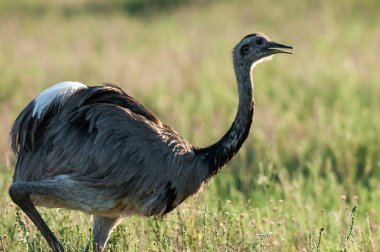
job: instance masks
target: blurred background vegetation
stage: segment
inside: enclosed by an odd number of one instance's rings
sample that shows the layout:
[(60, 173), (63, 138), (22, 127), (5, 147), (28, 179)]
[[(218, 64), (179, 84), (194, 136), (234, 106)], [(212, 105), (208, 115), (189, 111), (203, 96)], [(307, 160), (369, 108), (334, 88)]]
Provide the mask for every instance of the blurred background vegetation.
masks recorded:
[[(237, 105), (237, 91), (231, 61), (231, 48), (245, 35), (258, 31), (270, 35), (275, 41), (296, 46), (296, 55), (281, 55), (255, 69), (254, 76), (256, 108), (254, 123), (250, 136), (237, 156), (203, 191), (201, 198), (191, 199), (180, 208), (184, 211), (190, 205), (215, 207), (219, 204), (225, 205), (225, 201), (232, 202), (232, 209), (246, 216), (255, 226), (251, 231), (252, 237), (269, 229), (273, 202), (283, 202), (284, 230), (278, 233), (273, 230), (269, 248), (296, 250), (308, 247), (308, 235), (320, 227), (327, 227), (322, 248), (329, 249), (345, 248), (341, 241), (346, 232), (347, 210), (358, 204), (356, 235), (349, 245), (351, 249), (378, 250), (379, 246), (380, 198), (380, 85), (378, 50), (380, 43), (380, 2), (375, 0), (315, 1), (287, 1), (125, 0), (68, 0), (62, 1), (32, 0), (0, 1), (0, 173), (1, 207), (7, 214), (0, 218), (1, 234), (7, 234), (3, 245), (12, 248), (19, 246), (8, 238), (15, 227), (15, 207), (11, 205), (7, 193), (15, 160), (9, 149), (9, 133), (12, 122), (25, 105), (46, 87), (65, 80), (78, 81), (91, 85), (109, 82), (119, 85), (154, 111), (162, 121), (172, 126), (192, 143), (201, 146), (209, 145), (222, 136), (233, 120)], [(252, 214), (247, 208), (255, 209), (262, 214)], [(241, 207), (242, 202), (248, 202), (249, 207)], [(242, 245), (234, 244), (236, 248), (247, 249)], [(194, 216), (202, 218), (202, 210)]]

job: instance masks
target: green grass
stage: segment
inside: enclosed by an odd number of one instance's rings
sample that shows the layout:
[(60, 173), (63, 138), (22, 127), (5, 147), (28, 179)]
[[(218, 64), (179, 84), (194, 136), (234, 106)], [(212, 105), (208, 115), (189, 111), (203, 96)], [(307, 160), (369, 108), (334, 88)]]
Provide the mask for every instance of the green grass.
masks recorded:
[[(231, 125), (237, 106), (237, 92), (231, 61), (231, 49), (242, 36), (257, 31), (268, 33), (275, 41), (296, 46), (296, 55), (279, 55), (270, 62), (257, 66), (254, 74), (256, 106), (254, 124), (248, 139), (232, 162), (206, 186), (200, 194), (186, 201), (163, 219), (128, 217), (114, 231), (107, 246), (110, 251), (378, 251), (380, 247), (380, 84), (377, 53), (380, 42), (380, 3), (374, 0), (321, 2), (247, 1), (186, 2), (162, 0), (160, 5), (149, 1), (57, 1), (24, 0), (20, 1), (1, 1), (0, 6), (0, 154), (0, 251), (46, 251), (47, 244), (26, 216), (12, 204), (7, 193), (15, 160), (10, 151), (8, 134), (13, 120), (25, 105), (46, 87), (63, 80), (74, 80), (94, 85), (104, 82), (115, 82), (150, 108), (166, 123), (172, 126), (193, 144), (204, 146), (215, 142)], [(90, 238), (90, 216), (64, 210), (39, 208), (44, 218), (69, 251), (82, 250)]]

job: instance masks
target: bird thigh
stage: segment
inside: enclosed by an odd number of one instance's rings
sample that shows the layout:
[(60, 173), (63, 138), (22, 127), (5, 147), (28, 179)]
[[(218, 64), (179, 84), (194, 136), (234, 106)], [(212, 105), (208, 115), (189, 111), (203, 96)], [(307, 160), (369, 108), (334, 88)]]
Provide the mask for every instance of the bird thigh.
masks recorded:
[(103, 196), (102, 190), (94, 187), (90, 187), (80, 181), (74, 180), (68, 175), (59, 175), (54, 177), (38, 181), (18, 182), (13, 182), (13, 185), (28, 193), (32, 201), (36, 205), (51, 207), (59, 207), (80, 210), (89, 213), (94, 213), (100, 211), (106, 210), (113, 207), (115, 202), (114, 200)]

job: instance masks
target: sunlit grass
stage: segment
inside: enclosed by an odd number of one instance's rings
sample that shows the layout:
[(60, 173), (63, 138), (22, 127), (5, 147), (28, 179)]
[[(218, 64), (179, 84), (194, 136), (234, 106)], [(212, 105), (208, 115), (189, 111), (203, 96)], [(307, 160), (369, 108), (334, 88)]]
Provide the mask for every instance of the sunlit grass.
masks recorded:
[[(204, 190), (199, 197), (192, 198), (168, 215), (161, 219), (133, 217), (127, 218), (114, 230), (108, 245), (108, 251), (202, 251), (247, 251), (280, 250), (284, 251), (310, 249), (309, 251), (323, 251), (327, 249), (347, 251), (375, 251), (378, 246), (378, 225), (373, 213), (368, 213), (364, 208), (369, 202), (356, 196), (351, 200), (345, 195), (336, 194), (342, 188), (338, 186), (330, 187), (336, 182), (327, 178), (317, 183), (307, 180), (299, 179), (291, 181), (281, 176), (280, 183), (268, 178), (268, 184), (260, 186), (255, 192), (262, 200), (257, 203), (250, 200), (223, 200), (217, 191), (217, 187), (214, 182)], [(4, 205), (6, 211), (0, 219), (4, 225), (1, 230), (3, 246), (9, 250), (22, 250), (29, 248), (32, 252), (47, 249), (46, 243), (29, 219), (6, 199)], [(40, 208), (44, 218), (62, 241), (68, 251), (77, 251), (84, 248), (90, 237), (90, 216), (83, 214), (79, 214), (64, 210), (48, 210)], [(327, 195), (315, 195), (319, 191), (334, 192)]]
[[(12, 204), (7, 193), (15, 160), (9, 150), (8, 132), (14, 119), (25, 105), (46, 87), (63, 80), (73, 80), (95, 85), (105, 82), (115, 82), (150, 108), (166, 123), (172, 126), (192, 143), (203, 147), (214, 142), (228, 129), (236, 112), (237, 94), (231, 59), (232, 46), (244, 35), (257, 31), (269, 34), (274, 40), (296, 46), (296, 55), (281, 55), (255, 69), (254, 77), (256, 106), (254, 123), (250, 136), (237, 156), (196, 198), (191, 198), (163, 219), (128, 218), (113, 232), (108, 247), (110, 251), (262, 251), (268, 250), (291, 251), (378, 251), (380, 242), (380, 157), (380, 82), (377, 53), (380, 42), (380, 4), (376, 1), (315, 2), (249, 1), (217, 1), (207, 4), (186, 2), (163, 9), (141, 5), (137, 11), (123, 1), (62, 1), (56, 2), (26, 0), (22, 1), (1, 1), (0, 6), (0, 133), (0, 208), (0, 248), (6, 251), (46, 251), (46, 243), (29, 219)], [(63, 210), (41, 209), (44, 218), (69, 251), (82, 250), (90, 238), (90, 216)], [(357, 209), (352, 223), (354, 205)]]

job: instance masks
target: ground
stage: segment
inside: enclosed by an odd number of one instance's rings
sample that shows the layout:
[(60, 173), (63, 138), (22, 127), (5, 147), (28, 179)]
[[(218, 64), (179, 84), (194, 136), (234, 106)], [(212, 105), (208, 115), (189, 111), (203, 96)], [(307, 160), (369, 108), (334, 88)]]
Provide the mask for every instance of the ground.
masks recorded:
[[(260, 30), (278, 42), (295, 46), (295, 55), (279, 55), (255, 68), (254, 77), (256, 109), (254, 121), (249, 138), (235, 158), (195, 197), (189, 199), (162, 219), (133, 217), (126, 218), (111, 235), (107, 250), (113, 251), (376, 251), (380, 249), (380, 131), (380, 82), (377, 53), (380, 42), (380, 3), (374, 0), (359, 1), (260, 1), (152, 1), (118, 0), (106, 1), (70, 0), (53, 2), (32, 0), (14, 1), (0, 2), (0, 114), (1, 118), (0, 159), (0, 251), (45, 251), (48, 245), (26, 216), (12, 203), (7, 193), (15, 160), (9, 148), (9, 133), (12, 122), (25, 105), (47, 86), (63, 81), (78, 81), (91, 85), (107, 82), (116, 83), (155, 112), (161, 120), (173, 127), (192, 143), (201, 146), (209, 145), (221, 137), (233, 121), (237, 105), (237, 91), (231, 61), (231, 49), (243, 36)], [(69, 252), (80, 250), (90, 238), (90, 216), (64, 210), (39, 208), (44, 218)]]

